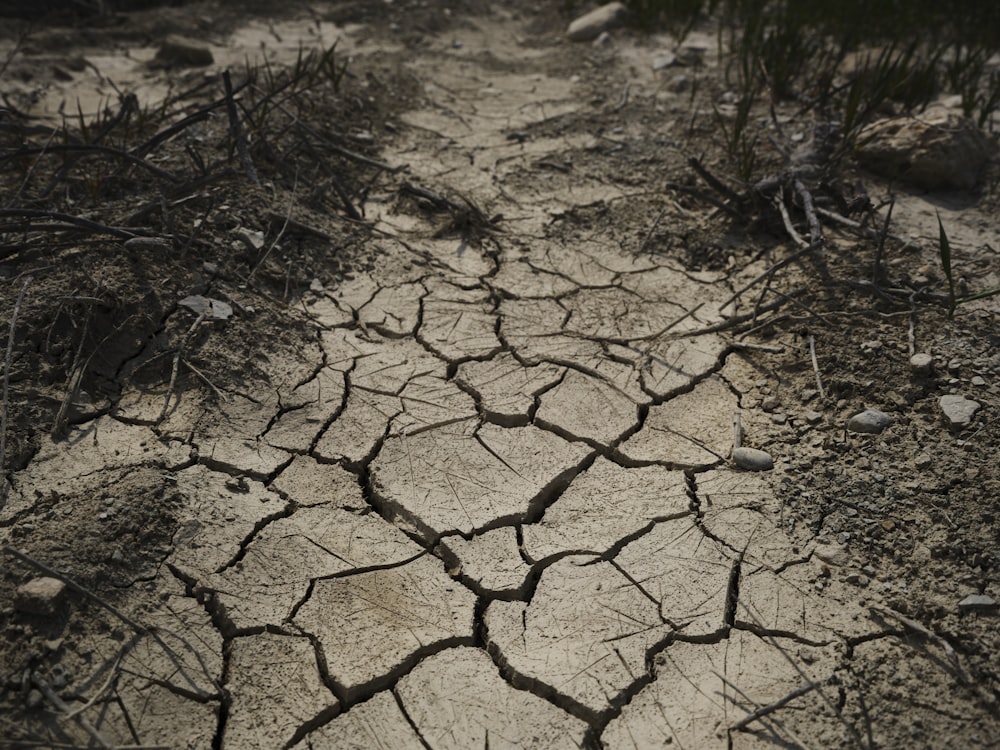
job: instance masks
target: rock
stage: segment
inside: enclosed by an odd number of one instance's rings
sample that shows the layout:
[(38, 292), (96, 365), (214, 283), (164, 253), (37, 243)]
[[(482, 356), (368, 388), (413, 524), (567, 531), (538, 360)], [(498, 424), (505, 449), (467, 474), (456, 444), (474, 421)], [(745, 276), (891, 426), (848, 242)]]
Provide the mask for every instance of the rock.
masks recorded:
[(946, 395), (939, 398), (940, 408), (952, 429), (962, 429), (968, 426), (981, 405), (976, 401), (957, 395)]
[(910, 363), (911, 371), (916, 375), (928, 375), (932, 372), (934, 359), (932, 355), (925, 353), (917, 353), (910, 357)]
[(850, 562), (850, 558), (845, 547), (841, 545), (830, 544), (826, 545), (817, 545), (813, 553), (815, 557), (821, 561), (830, 565), (841, 566), (845, 566)]
[(814, 410), (808, 410), (804, 415), (805, 420), (808, 424), (813, 425), (820, 423), (824, 417), (821, 413)]
[(566, 33), (568, 38), (573, 41), (590, 41), (596, 38), (603, 32), (620, 26), (628, 12), (622, 2), (613, 2), (602, 6), (574, 20), (569, 26)]
[(191, 66), (205, 66), (210, 65), (215, 61), (210, 49), (207, 45), (185, 37), (171, 34), (164, 40), (156, 56), (156, 62), (164, 65)]
[(892, 418), (887, 414), (878, 410), (872, 409), (868, 409), (851, 417), (846, 424), (846, 429), (851, 432), (869, 434), (879, 434), (892, 424)]
[(969, 595), (959, 602), (959, 609), (964, 612), (978, 612), (991, 611), (996, 609), (998, 605), (997, 601), (990, 596), (986, 595)]
[(903, 117), (880, 120), (861, 131), (858, 142), (863, 144), (858, 152), (858, 160), (865, 168), (887, 177), (896, 178), (916, 186), (928, 189), (973, 189), (978, 182), (985, 165), (995, 151), (995, 146), (972, 121), (948, 113), (942, 110), (932, 110), (920, 117)]
[(773, 459), (770, 454), (762, 450), (743, 447), (733, 449), (733, 462), (738, 467), (750, 471), (765, 471), (773, 469)]
[(66, 585), (60, 580), (49, 577), (40, 577), (32, 580), (17, 588), (14, 599), (14, 606), (16, 610), (24, 613), (36, 615), (51, 615), (55, 613), (65, 593)]

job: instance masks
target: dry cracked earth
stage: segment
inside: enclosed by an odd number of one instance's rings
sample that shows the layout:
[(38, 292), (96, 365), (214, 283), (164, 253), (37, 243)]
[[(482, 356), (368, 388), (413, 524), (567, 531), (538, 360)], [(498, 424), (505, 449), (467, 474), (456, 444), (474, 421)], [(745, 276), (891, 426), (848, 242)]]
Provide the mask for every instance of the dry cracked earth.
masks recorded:
[[(733, 294), (768, 266), (760, 255), (698, 264), (682, 252), (648, 252), (652, 229), (707, 216), (712, 207), (667, 201), (653, 189), (665, 168), (637, 146), (680, 152), (671, 129), (689, 104), (651, 66), (656, 39), (623, 37), (610, 48), (572, 47), (559, 37), (564, 18), (498, 9), (461, 17), (412, 46), (360, 25), (324, 24), (324, 33), (345, 38), (359, 61), (382, 55), (404, 70), (419, 92), (395, 114), (378, 158), (404, 170), (370, 191), (362, 209), (375, 229), (369, 266), (300, 293), (285, 327), (264, 326), (269, 303), (235, 278), (206, 273), (193, 291), (232, 305), (232, 317), (173, 307), (175, 332), (200, 326), (196, 345), (227, 349), (248, 375), (215, 385), (184, 371), (178, 381), (126, 386), (98, 416), (77, 418), (64, 439), (46, 439), (16, 475), (1, 520), (3, 540), (72, 577), (74, 559), (102, 572), (79, 578), (123, 617), (76, 592), (53, 619), (20, 615), (8, 622), (8, 650), (23, 642), (48, 689), (94, 699), (69, 701), (78, 718), (59, 721), (26, 672), (5, 695), (7, 747), (100, 745), (193, 748), (677, 748), (997, 746), (1000, 734), (990, 656), (999, 650), (988, 613), (962, 646), (906, 616), (896, 578), (852, 545), (851, 517), (883, 530), (853, 532), (855, 543), (892, 530), (879, 513), (894, 496), (883, 486), (911, 446), (898, 436), (845, 436), (841, 417), (863, 398), (810, 402), (811, 367), (779, 375), (783, 339), (754, 343), (733, 333), (754, 307)], [(773, 452), (774, 472), (740, 471), (730, 461), (737, 413), (748, 445)], [(316, 22), (294, 18), (272, 32), (285, 42)], [(989, 581), (990, 527), (980, 541), (980, 580)], [(442, 195), (467, 212), (428, 212)], [(819, 511), (808, 477), (827, 476)], [(20, 583), (39, 571), (8, 557)], [(931, 414), (922, 430), (954, 440)], [(913, 501), (900, 528), (925, 517)], [(245, 227), (273, 232), (250, 215)]]

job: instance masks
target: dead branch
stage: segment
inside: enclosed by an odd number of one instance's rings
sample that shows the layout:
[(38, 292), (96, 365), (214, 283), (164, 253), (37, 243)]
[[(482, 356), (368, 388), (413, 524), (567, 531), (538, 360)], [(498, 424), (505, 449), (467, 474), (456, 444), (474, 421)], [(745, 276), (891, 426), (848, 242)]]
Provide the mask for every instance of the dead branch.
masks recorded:
[(666, 188), (679, 192), (687, 194), (707, 202), (721, 210), (729, 214), (741, 222), (746, 223), (748, 219), (743, 213), (722, 201), (706, 193), (695, 188), (674, 183), (668, 183)]
[(27, 290), (32, 281), (32, 275), (24, 278), (22, 287), (14, 306), (9, 329), (8, 340), (4, 358), (4, 373), (2, 387), (2, 405), (0, 405), (0, 509), (5, 508), (8, 490), (5, 471), (6, 463), (6, 440), (9, 404), (9, 383), (12, 354), (17, 319), (19, 314), (20, 308)]
[(806, 188), (804, 184), (800, 179), (796, 178), (793, 184), (796, 191), (802, 201), (803, 207), (810, 229), (810, 239), (813, 244), (821, 243), (823, 241), (822, 228), (817, 217), (811, 192)]
[(729, 199), (738, 203), (742, 202), (742, 198), (738, 194), (709, 172), (701, 163), (699, 159), (692, 157), (688, 160), (689, 166), (711, 187), (717, 192)]
[[(32, 672), (31, 679), (33, 684), (40, 690), (47, 700), (63, 714), (64, 718), (71, 715), (71, 709), (37, 672)], [(107, 741), (103, 736), (89, 720), (82, 716), (77, 715), (72, 718), (83, 728), (100, 747), (109, 750), (114, 750), (114, 745)]]
[(17, 208), (0, 209), (0, 218), (23, 218), (29, 220), (18, 226), (23, 230), (28, 230), (42, 228), (32, 224), (31, 219), (43, 219), (63, 222), (71, 226), (60, 226), (44, 227), (59, 230), (68, 230), (76, 227), (107, 234), (125, 240), (138, 236), (137, 234), (120, 228), (108, 226), (91, 220), (62, 213), (37, 209)]
[(0, 163), (24, 156), (36, 155), (40, 156), (49, 153), (80, 153), (84, 154), (93, 153), (110, 156), (142, 168), (155, 176), (170, 182), (178, 182), (178, 177), (148, 162), (132, 153), (108, 146), (93, 144), (51, 144), (46, 146), (25, 148), (0, 156)]
[(882, 230), (879, 235), (873, 266), (872, 279), (872, 284), (878, 284), (881, 274), (881, 269), (886, 237), (887, 237), (895, 202), (895, 195), (890, 198), (889, 206)]
[(783, 198), (783, 188), (776, 193), (773, 201), (781, 216), (785, 229), (789, 236), (795, 243), (801, 247), (806, 247), (809, 245), (795, 229), (786, 205)]

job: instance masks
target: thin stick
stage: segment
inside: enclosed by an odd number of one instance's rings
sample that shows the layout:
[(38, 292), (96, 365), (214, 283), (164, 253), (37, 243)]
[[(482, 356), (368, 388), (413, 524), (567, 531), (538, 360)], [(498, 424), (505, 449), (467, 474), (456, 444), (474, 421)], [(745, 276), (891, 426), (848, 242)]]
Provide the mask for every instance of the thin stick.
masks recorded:
[(741, 424), (741, 418), (740, 411), (736, 410), (734, 413), (733, 424), (733, 444), (734, 450), (739, 449), (742, 444), (742, 440), (743, 432)]
[(206, 313), (201, 313), (188, 330), (183, 338), (174, 358), (171, 375), (163, 406), (160, 414), (157, 423), (161, 422), (166, 416), (177, 379), (180, 360), (188, 342), (194, 333), (206, 317)]
[[(34, 671), (31, 676), (31, 680), (49, 701), (65, 715), (72, 713), (70, 708), (48, 684)], [(114, 746), (106, 740), (91, 722), (82, 716), (74, 716), (75, 720), (92, 738), (100, 747), (109, 750), (113, 750)]]
[(239, 116), (235, 102), (233, 88), (229, 71), (227, 70), (222, 73), (226, 96), (226, 102), (230, 125), (230, 135), (234, 142), (244, 170), (249, 180), (258, 186), (260, 182), (253, 164), (241, 126)]
[(717, 306), (721, 311), (743, 294), (761, 281), (767, 278), (777, 270), (793, 262), (804, 255), (822, 246), (823, 242), (813, 242), (772, 265), (759, 275), (749, 282), (724, 302)]
[(746, 217), (743, 213), (715, 197), (695, 188), (675, 183), (668, 183), (666, 188), (693, 196), (709, 203), (732, 216), (742, 222), (746, 222)]
[[(718, 677), (737, 694), (743, 698), (748, 703), (760, 709), (760, 705), (755, 701), (741, 688), (723, 674), (713, 669), (713, 673)], [(788, 734), (796, 746), (804, 750), (808, 750), (808, 746), (790, 729), (786, 727), (776, 718), (772, 718), (771, 721), (777, 727)], [(723, 695), (727, 698), (737, 707), (741, 708), (733, 698)]]
[(810, 334), (808, 340), (812, 365), (814, 370), (818, 392), (821, 399), (825, 398), (825, 392), (823, 386), (815, 349), (815, 341), (814, 336)]
[(737, 202), (741, 202), (741, 197), (734, 191), (709, 172), (696, 157), (691, 157), (688, 161), (689, 166), (710, 186), (715, 190), (727, 198)]
[(744, 729), (750, 724), (765, 716), (778, 710), (799, 697), (805, 695), (819, 687), (819, 683), (812, 683), (803, 685), (787, 694), (787, 695), (772, 703), (761, 707), (749, 714), (739, 721), (729, 727), (730, 730), (736, 731), (740, 731)]
[(32, 276), (28, 275), (25, 279), (13, 309), (4, 361), (4, 373), (2, 389), (2, 408), (0, 408), (0, 509), (5, 508), (8, 491), (8, 485), (5, 472), (6, 462), (6, 439), (9, 403), (9, 381), (13, 344), (15, 335), (16, 323), (21, 305), (28, 287), (32, 281)]

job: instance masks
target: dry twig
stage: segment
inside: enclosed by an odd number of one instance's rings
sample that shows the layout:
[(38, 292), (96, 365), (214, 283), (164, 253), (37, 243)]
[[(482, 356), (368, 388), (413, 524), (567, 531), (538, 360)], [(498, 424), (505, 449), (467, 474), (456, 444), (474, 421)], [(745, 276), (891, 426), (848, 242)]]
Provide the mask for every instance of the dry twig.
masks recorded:
[(9, 382), (13, 345), (16, 327), (16, 323), (21, 305), (28, 287), (32, 281), (32, 275), (24, 278), (22, 287), (14, 306), (9, 329), (8, 340), (4, 358), (4, 372), (2, 388), (2, 406), (0, 406), (0, 510), (6, 505), (8, 486), (5, 475), (6, 459), (6, 439), (9, 403)]

